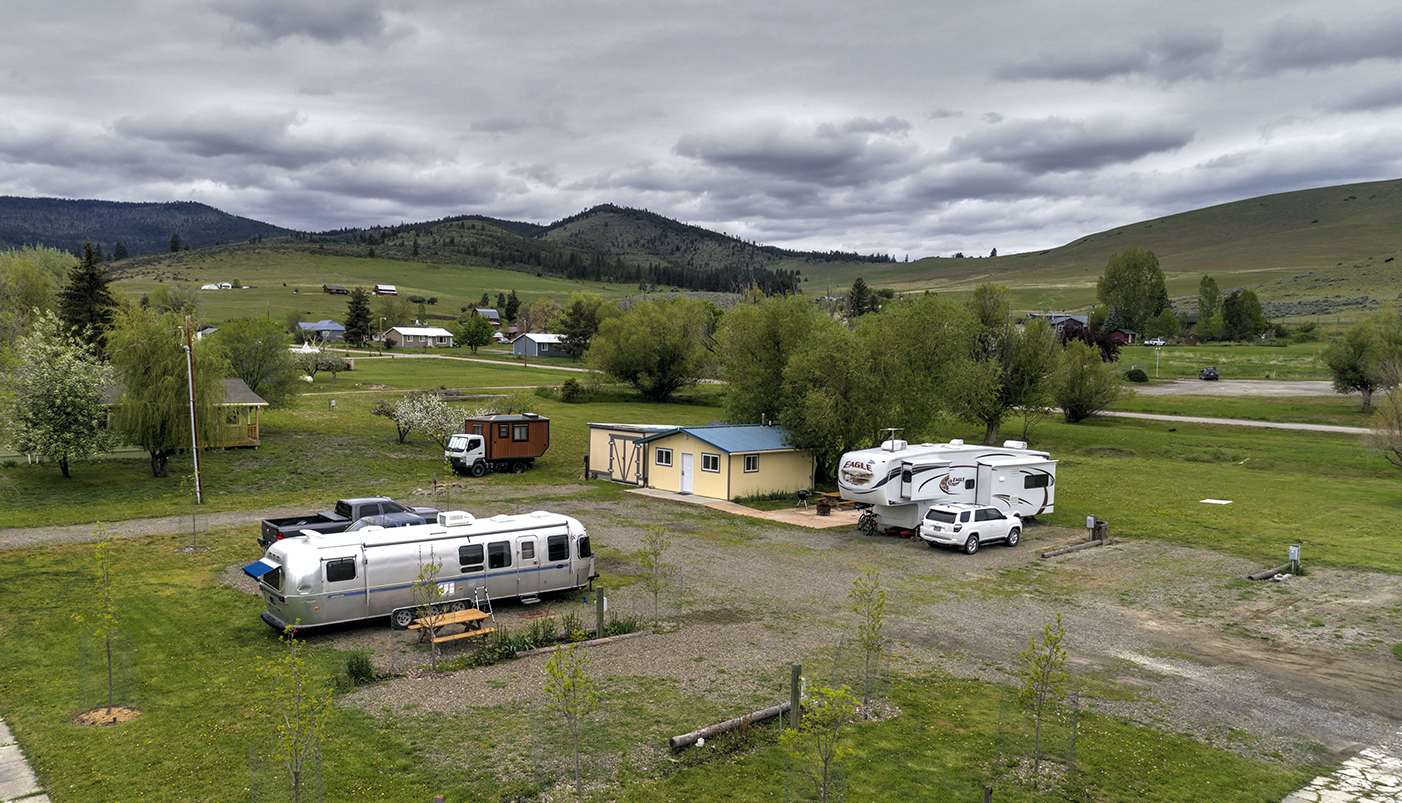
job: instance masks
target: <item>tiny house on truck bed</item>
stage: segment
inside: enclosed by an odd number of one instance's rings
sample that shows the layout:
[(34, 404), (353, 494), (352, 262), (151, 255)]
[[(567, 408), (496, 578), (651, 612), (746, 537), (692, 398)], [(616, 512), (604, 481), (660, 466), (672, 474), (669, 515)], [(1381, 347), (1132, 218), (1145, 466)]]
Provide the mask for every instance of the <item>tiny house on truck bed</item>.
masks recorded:
[(518, 415), (500, 414), (465, 419), (464, 434), (451, 436), (445, 455), (456, 471), (479, 477), (489, 470), (522, 473), (548, 449), (550, 441), (549, 420), (532, 412)]

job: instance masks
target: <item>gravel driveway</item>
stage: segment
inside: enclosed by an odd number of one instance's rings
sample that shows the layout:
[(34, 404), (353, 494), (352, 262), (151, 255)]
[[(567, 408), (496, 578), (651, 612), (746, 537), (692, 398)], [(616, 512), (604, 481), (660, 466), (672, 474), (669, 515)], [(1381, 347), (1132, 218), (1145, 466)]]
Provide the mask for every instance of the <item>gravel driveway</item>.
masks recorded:
[[(562, 502), (551, 507), (584, 520), (600, 550), (599, 569), (607, 576), (632, 574), (643, 522), (664, 524), (673, 543), (665, 558), (680, 568), (686, 589), (672, 615), (678, 629), (592, 649), (596, 674), (664, 678), (742, 710), (756, 700), (783, 697), (775, 678), (791, 660), (813, 667), (831, 664), (831, 650), (856, 623), (844, 604), (854, 576), (876, 567), (889, 594), (887, 632), (895, 641), (894, 671), (910, 675), (936, 668), (963, 677), (1005, 682), (1014, 658), (1057, 612), (1063, 615), (1074, 674), (1085, 683), (1088, 707), (1199, 738), (1241, 753), (1300, 761), (1336, 759), (1366, 745), (1393, 744), (1402, 715), (1402, 665), (1389, 651), (1402, 637), (1402, 577), (1321, 569), (1281, 582), (1249, 583), (1244, 576), (1263, 567), (1237, 558), (1150, 541), (1123, 541), (1046, 560), (1038, 552), (1084, 539), (1084, 531), (1032, 525), (1016, 549), (991, 545), (970, 556), (892, 537), (867, 538), (847, 529), (817, 531), (750, 520), (649, 499), (629, 498), (616, 503)], [(348, 699), (369, 710), (450, 710), (539, 700), (545, 655), (437, 676), (418, 674), (358, 690)], [(338, 648), (365, 644), (386, 661), (387, 630), (379, 624), (314, 637)], [(497, 606), (498, 621), (517, 628), (540, 609), (505, 602)], [(505, 512), (484, 504), (483, 515)]]
[(1336, 396), (1330, 381), (1302, 380), (1297, 381), (1275, 380), (1241, 380), (1223, 379), (1215, 381), (1208, 381), (1197, 379), (1176, 379), (1172, 380), (1159, 380), (1152, 384), (1137, 385), (1133, 388), (1137, 393), (1145, 395), (1193, 395), (1226, 396), (1293, 397), (1302, 396)]

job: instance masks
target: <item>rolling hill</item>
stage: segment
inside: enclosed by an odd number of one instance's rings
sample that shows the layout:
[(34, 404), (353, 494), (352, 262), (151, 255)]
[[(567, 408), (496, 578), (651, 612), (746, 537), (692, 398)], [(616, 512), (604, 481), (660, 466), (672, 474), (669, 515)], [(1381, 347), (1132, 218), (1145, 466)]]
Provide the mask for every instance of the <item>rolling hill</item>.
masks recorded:
[(29, 245), (42, 245), (71, 252), (79, 251), (88, 239), (109, 255), (120, 242), (131, 256), (169, 251), (173, 234), (178, 235), (185, 246), (198, 247), (288, 235), (290, 230), (226, 213), (208, 205), (192, 202), (141, 203), (0, 196), (0, 248), (16, 248)]

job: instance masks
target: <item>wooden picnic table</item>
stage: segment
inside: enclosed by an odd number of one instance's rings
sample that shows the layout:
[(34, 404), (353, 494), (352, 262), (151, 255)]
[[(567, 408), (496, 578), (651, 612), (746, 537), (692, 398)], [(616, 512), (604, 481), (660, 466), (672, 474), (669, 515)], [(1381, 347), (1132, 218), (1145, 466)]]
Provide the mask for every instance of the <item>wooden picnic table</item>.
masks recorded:
[(446, 612), (416, 619), (407, 628), (411, 630), (422, 630), (420, 641), (428, 631), (430, 620), (435, 628), (442, 628), (449, 625), (460, 624), (465, 628), (462, 633), (435, 636), (433, 642), (437, 643), (484, 635), (495, 632), (495, 628), (482, 628), (481, 623), (491, 616), (477, 608), (468, 608), (463, 610)]

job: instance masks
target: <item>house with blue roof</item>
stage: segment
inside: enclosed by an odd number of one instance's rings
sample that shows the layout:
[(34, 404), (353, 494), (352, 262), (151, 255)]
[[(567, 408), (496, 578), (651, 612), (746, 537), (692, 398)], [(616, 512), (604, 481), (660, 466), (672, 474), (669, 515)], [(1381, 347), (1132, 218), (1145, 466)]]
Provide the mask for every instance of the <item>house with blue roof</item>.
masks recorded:
[(336, 342), (344, 342), (345, 327), (329, 318), (315, 323), (299, 322), (298, 325), (304, 338), (309, 341)]
[(814, 461), (810, 453), (787, 445), (787, 432), (779, 426), (751, 425), (714, 425), (677, 427), (636, 439), (641, 449), (642, 484), (647, 487), (726, 500), (772, 493), (792, 493), (813, 487)]

